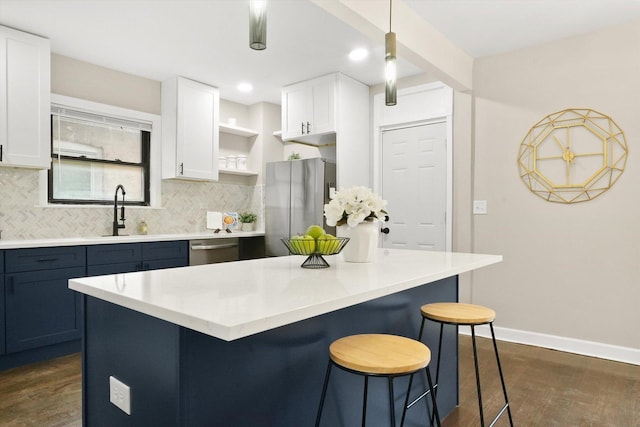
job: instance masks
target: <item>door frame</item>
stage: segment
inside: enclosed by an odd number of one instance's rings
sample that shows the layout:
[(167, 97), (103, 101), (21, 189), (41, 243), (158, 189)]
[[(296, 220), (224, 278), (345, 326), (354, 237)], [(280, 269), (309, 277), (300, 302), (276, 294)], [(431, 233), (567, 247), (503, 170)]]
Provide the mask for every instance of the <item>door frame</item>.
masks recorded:
[(397, 105), (388, 108), (384, 103), (384, 93), (374, 95), (373, 106), (373, 123), (372, 134), (373, 138), (372, 157), (372, 177), (373, 189), (376, 193), (381, 194), (382, 186), (382, 146), (382, 132), (414, 126), (446, 122), (447, 127), (446, 144), (446, 222), (445, 226), (446, 234), (446, 251), (452, 251), (453, 197), (453, 89), (441, 82), (437, 82), (398, 90), (397, 96), (398, 100)]

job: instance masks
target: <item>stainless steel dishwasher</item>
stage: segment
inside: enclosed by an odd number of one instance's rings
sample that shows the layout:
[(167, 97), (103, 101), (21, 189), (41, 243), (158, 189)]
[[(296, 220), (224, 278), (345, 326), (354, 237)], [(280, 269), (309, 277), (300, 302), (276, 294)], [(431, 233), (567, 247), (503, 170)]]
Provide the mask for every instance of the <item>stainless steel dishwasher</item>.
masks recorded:
[(190, 241), (189, 262), (190, 265), (199, 265), (235, 261), (239, 260), (239, 238), (217, 238), (215, 239), (199, 239)]

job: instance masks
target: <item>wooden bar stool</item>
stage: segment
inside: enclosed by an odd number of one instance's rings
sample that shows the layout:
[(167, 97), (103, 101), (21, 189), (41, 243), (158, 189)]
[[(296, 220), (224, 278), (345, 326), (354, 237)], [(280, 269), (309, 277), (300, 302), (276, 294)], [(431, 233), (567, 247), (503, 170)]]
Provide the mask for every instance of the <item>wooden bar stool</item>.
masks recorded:
[[(435, 390), (433, 394), (437, 394), (443, 334), (444, 324), (459, 326), (465, 325), (470, 326), (471, 330), (478, 400), (481, 426), (485, 427), (478, 362), (475, 331), (475, 326), (489, 324), (501, 383), (505, 401), (504, 405), (489, 425), (491, 426), (507, 411), (510, 424), (513, 427), (513, 422), (497, 346), (493, 326), (493, 322), (496, 315), (494, 310), (483, 306), (460, 303), (434, 303), (421, 306), (422, 322), (418, 340), (422, 340), (426, 319), (440, 323), (440, 329), (436, 370)], [(405, 411), (424, 396), (424, 393), (411, 403), (405, 406)], [(408, 384), (410, 391), (412, 378)]]
[[(330, 345), (329, 352), (330, 358), (327, 369), (315, 426), (319, 426), (332, 368), (334, 365), (341, 369), (364, 377), (364, 391), (362, 417), (362, 426), (364, 427), (366, 422), (366, 414), (368, 383), (369, 377), (386, 377), (388, 380), (391, 426), (396, 426), (395, 415), (393, 381), (395, 377), (410, 375), (412, 380), (415, 373), (423, 369), (426, 373), (429, 390), (434, 390), (428, 366), (431, 359), (431, 353), (428, 347), (419, 341), (399, 336), (383, 334), (362, 334), (344, 337), (335, 341)], [(440, 426), (440, 420), (437, 410), (434, 392), (432, 394), (433, 413), (431, 417), (435, 417), (438, 426)]]

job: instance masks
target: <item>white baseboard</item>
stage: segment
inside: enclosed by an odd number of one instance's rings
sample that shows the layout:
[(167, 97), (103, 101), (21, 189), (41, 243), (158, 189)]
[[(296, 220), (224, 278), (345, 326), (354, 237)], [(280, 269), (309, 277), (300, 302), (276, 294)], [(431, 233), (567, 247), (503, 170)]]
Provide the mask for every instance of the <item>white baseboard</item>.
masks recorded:
[[(499, 327), (494, 326), (495, 335), (498, 340), (536, 346), (572, 353), (616, 361), (627, 363), (635, 365), (640, 365), (640, 349), (631, 348), (600, 343), (564, 337)], [(476, 335), (482, 337), (491, 338), (489, 326), (485, 325), (476, 328)], [(459, 327), (459, 334), (470, 335), (470, 327)]]

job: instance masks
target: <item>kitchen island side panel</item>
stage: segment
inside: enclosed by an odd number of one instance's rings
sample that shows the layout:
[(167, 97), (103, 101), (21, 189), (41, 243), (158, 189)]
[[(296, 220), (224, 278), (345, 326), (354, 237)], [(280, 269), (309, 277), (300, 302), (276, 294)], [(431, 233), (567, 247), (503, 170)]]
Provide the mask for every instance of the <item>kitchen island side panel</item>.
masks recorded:
[[(180, 426), (179, 360), (180, 326), (91, 297), (84, 295), (84, 311), (85, 325), (83, 337), (83, 427), (105, 427)], [(109, 376), (114, 377), (130, 387), (131, 401), (131, 415), (128, 415), (110, 402)]]
[[(346, 335), (361, 333), (391, 333), (416, 338), (421, 320), (419, 307), (428, 302), (457, 301), (457, 276), (442, 280), (240, 339), (228, 342), (87, 296), (87, 326), (85, 364), (85, 427), (114, 425), (195, 426), (263, 426), (284, 427), (313, 426), (328, 359), (328, 347), (333, 340)], [(360, 425), (363, 379), (334, 369), (321, 425), (334, 427)], [(457, 335), (454, 327), (446, 332), (444, 347), (447, 357), (443, 359), (438, 398), (441, 414), (448, 414), (458, 402)], [(388, 425), (388, 389), (385, 379), (371, 379), (370, 384), (367, 426)], [(108, 375), (113, 375), (131, 387), (132, 414), (128, 416), (108, 402)], [(406, 426), (425, 425), (426, 405), (418, 404), (409, 410)], [(408, 379), (395, 380), (396, 413), (400, 415)], [(438, 327), (428, 323), (425, 342), (433, 350), (432, 359), (435, 364)], [(415, 384), (413, 394), (418, 394), (425, 385), (422, 376)]]

